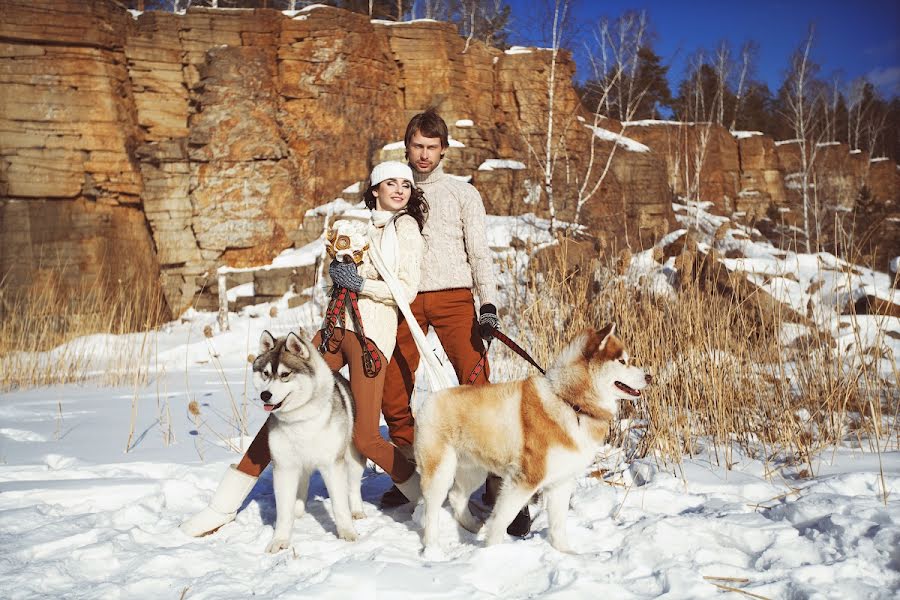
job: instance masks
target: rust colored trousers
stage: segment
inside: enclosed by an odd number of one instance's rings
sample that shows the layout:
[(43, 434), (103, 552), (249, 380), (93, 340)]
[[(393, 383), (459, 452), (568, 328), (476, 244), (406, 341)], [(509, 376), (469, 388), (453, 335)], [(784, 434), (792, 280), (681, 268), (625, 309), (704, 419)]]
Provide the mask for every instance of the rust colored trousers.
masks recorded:
[[(353, 429), (353, 443), (363, 456), (378, 464), (396, 483), (405, 481), (415, 472), (415, 466), (404, 454), (380, 435), (379, 424), (382, 407), (382, 395), (388, 364), (379, 350), (382, 367), (374, 379), (366, 377), (363, 367), (362, 348), (355, 333), (337, 327), (329, 345), (329, 350), (323, 357), (333, 372), (349, 364), (349, 381), (354, 400), (355, 411)], [(270, 416), (247, 450), (237, 467), (241, 471), (257, 478), (272, 460), (268, 443), (268, 423), (275, 417)], [(321, 341), (321, 331), (312, 341), (317, 348)]]
[[(433, 327), (460, 382), (464, 385), (484, 351), (484, 345), (480, 336), (472, 292), (468, 289), (452, 289), (419, 293), (411, 304), (411, 310), (422, 330), (427, 332), (429, 326)], [(414, 421), (410, 406), (420, 356), (407, 323), (401, 316), (397, 336), (397, 343), (391, 361), (388, 365), (383, 392), (382, 411), (389, 430), (391, 441), (397, 446), (412, 446), (414, 439)], [(489, 382), (488, 363), (473, 384), (481, 385)]]

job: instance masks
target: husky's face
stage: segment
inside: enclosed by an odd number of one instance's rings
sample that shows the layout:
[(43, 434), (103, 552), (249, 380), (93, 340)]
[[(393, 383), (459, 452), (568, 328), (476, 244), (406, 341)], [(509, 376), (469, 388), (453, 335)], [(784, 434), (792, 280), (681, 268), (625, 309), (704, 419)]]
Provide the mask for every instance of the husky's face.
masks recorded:
[(313, 386), (314, 366), (310, 360), (312, 351), (310, 347), (294, 333), (289, 333), (286, 337), (275, 339), (268, 331), (264, 331), (260, 339), (259, 356), (253, 361), (253, 381), (266, 412), (287, 411), (301, 406), (309, 400)]
[(603, 404), (611, 404), (603, 407), (615, 414), (615, 404), (617, 399), (634, 399), (641, 396), (641, 391), (651, 382), (651, 377), (640, 368), (630, 364), (630, 357), (621, 340), (614, 335), (615, 325), (611, 324), (599, 331), (588, 335), (583, 352), (588, 361), (591, 378)]

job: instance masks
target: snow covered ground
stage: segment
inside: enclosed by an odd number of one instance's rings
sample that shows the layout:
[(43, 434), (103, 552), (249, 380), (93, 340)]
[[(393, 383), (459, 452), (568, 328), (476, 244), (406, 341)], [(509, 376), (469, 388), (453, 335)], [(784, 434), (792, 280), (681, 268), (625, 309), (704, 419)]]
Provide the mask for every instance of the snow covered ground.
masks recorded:
[[(227, 465), (236, 461), (247, 438), (240, 435), (238, 421), (255, 434), (265, 417), (250, 388), (248, 359), (263, 328), (279, 336), (297, 327), (310, 332), (317, 326), (316, 311), (309, 305), (288, 309), (286, 301), (250, 308), (231, 316), (231, 331), (205, 338), (203, 328), (215, 325), (215, 314), (191, 312), (153, 334), (149, 381), (121, 388), (76, 384), (0, 393), (0, 593), (5, 598), (381, 598), (717, 598), (734, 588), (757, 596), (732, 592), (728, 597), (800, 598), (895, 598), (900, 591), (900, 457), (895, 442), (877, 454), (865, 440), (825, 452), (814, 459), (812, 478), (794, 468), (733, 454), (731, 471), (720, 466), (715, 448), (705, 447), (680, 465), (662, 464), (652, 458), (632, 460), (618, 448), (605, 448), (594, 469), (579, 479), (567, 525), (575, 555), (552, 550), (546, 539), (546, 517), (538, 505), (532, 536), (485, 549), (480, 537), (458, 529), (448, 511), (443, 517), (441, 534), (446, 560), (428, 561), (421, 556), (419, 509), (379, 510), (376, 500), (391, 484), (385, 475), (367, 469), (363, 488), (367, 518), (356, 523), (361, 539), (353, 544), (337, 539), (322, 479), (314, 477), (307, 514), (294, 524), (293, 550), (270, 556), (263, 551), (272, 534), (275, 512), (270, 471), (262, 476), (236, 520), (208, 538), (190, 539), (177, 530), (182, 520), (205, 505)], [(489, 236), (499, 252), (510, 225), (491, 217)], [(120, 344), (139, 344), (143, 336), (121, 337)], [(876, 276), (863, 284), (880, 287), (884, 282)], [(496, 364), (496, 374), (518, 369)], [(537, 246), (546, 238), (528, 234)]]

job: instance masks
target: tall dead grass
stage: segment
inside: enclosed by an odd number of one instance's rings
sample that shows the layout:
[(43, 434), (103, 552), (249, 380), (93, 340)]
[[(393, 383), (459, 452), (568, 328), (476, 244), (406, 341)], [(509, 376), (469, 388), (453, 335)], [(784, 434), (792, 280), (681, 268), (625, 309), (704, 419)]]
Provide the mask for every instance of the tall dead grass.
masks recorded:
[(115, 279), (105, 274), (105, 269), (91, 282), (75, 286), (65, 284), (65, 267), (46, 271), (26, 288), (13, 288), (6, 279), (0, 281), (0, 390), (82, 381), (91, 378), (105, 385), (140, 384), (146, 381), (149, 361), (155, 352), (152, 330), (166, 318), (168, 311), (157, 281), (151, 277), (134, 277), (127, 281)]
[(564, 245), (544, 255), (542, 265), (530, 267), (526, 285), (512, 302), (510, 319), (539, 364), (550, 365), (560, 348), (582, 329), (613, 322), (635, 361), (654, 375), (654, 384), (648, 388), (640, 402), (623, 407), (620, 415), (625, 426), (620, 434), (636, 441), (632, 449), (637, 456), (652, 454), (676, 463), (703, 447), (714, 453), (719, 464), (732, 465), (734, 448), (767, 461), (794, 462), (813, 473), (811, 459), (817, 451), (854, 436), (877, 450), (899, 446), (895, 431), (883, 432), (884, 416), (895, 416), (900, 406), (900, 397), (879, 375), (874, 361), (840, 355), (830, 335), (806, 334), (786, 345), (778, 334), (794, 315), (763, 312), (751, 303), (707, 292), (704, 287), (688, 279), (674, 297), (651, 294), (648, 285), (629, 283), (620, 275), (622, 265), (572, 261)]

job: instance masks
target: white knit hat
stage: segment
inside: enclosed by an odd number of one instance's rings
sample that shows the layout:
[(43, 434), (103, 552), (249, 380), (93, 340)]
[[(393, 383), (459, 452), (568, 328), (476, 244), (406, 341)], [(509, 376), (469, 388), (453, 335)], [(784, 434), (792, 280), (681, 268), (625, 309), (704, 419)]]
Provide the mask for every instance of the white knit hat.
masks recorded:
[(407, 164), (397, 161), (385, 161), (375, 166), (372, 171), (370, 177), (370, 185), (375, 186), (388, 179), (400, 178), (408, 180), (414, 189), (416, 186), (412, 170)]

